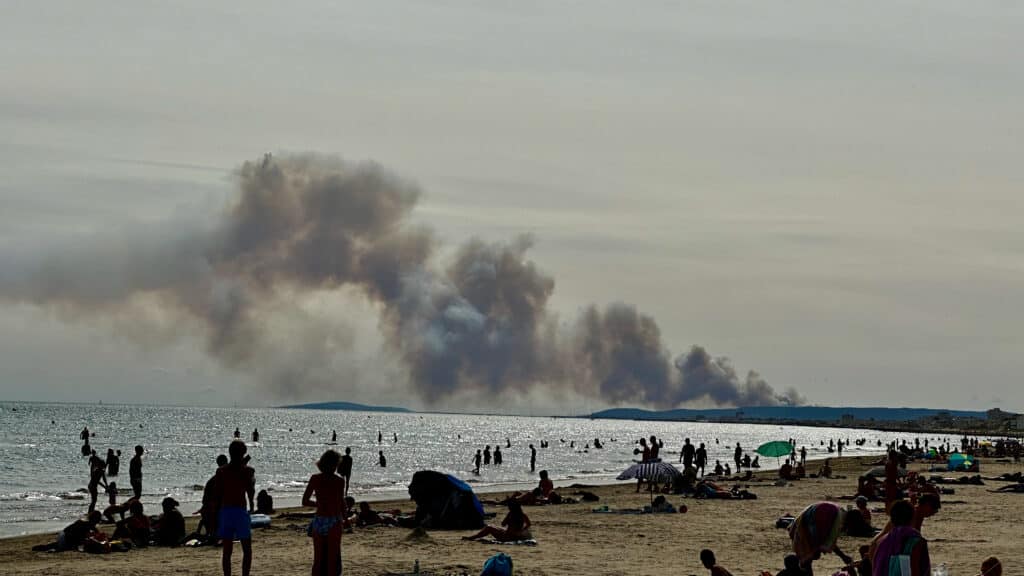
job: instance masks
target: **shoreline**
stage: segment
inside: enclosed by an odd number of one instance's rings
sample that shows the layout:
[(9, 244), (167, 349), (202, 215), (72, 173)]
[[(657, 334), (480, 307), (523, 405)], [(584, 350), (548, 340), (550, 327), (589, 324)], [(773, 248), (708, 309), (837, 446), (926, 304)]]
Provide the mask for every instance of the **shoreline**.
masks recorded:
[[(783, 557), (791, 548), (786, 531), (773, 528), (775, 519), (784, 514), (796, 514), (805, 506), (821, 499), (849, 503), (835, 498), (855, 492), (857, 477), (877, 461), (878, 455), (833, 458), (836, 479), (809, 478), (776, 487), (773, 471), (763, 471), (740, 485), (759, 495), (757, 500), (705, 500), (668, 495), (669, 503), (688, 505), (687, 514), (612, 514), (591, 512), (596, 507), (635, 509), (649, 503), (649, 492), (635, 493), (635, 482), (620, 482), (596, 486), (591, 483), (578, 483), (601, 497), (600, 502), (526, 507), (538, 545), (531, 547), (488, 544), (460, 541), (469, 531), (434, 531), (416, 536), (406, 529), (381, 527), (357, 528), (342, 539), (346, 575), (407, 573), (418, 560), (425, 574), (477, 574), (486, 558), (499, 551), (513, 556), (517, 575), (703, 573), (696, 555), (702, 547), (714, 549), (721, 564), (735, 574), (756, 574), (760, 570), (779, 571)], [(998, 556), (1011, 575), (1024, 565), (1015, 510), (1024, 504), (1023, 495), (990, 493), (986, 490), (1002, 484), (989, 482), (987, 486), (955, 485), (955, 494), (943, 497), (943, 509), (924, 525), (934, 566), (945, 561), (953, 574), (974, 574), (985, 556)], [(53, 554), (30, 552), (31, 545), (50, 540), (52, 533), (0, 539), (0, 552), (6, 559), (5, 572), (13, 575), (78, 574), (130, 575), (142, 572), (159, 576), (178, 574), (220, 574), (220, 550), (215, 548), (148, 548), (104, 556), (72, 552)], [(254, 532), (254, 572), (287, 575), (308, 574), (313, 551), (304, 531), (310, 508), (282, 508), (274, 515), (271, 527)], [(1021, 470), (1021, 465), (982, 460), (982, 473), (986, 476)], [(412, 511), (414, 503), (407, 499), (381, 501), (376, 508)], [(841, 564), (835, 556), (825, 555), (814, 567), (822, 573), (831, 573)], [(839, 544), (850, 555), (865, 540), (843, 536)], [(872, 503), (876, 525), (881, 524), (881, 503)], [(485, 504), (485, 509), (501, 518), (504, 508)], [(911, 470), (926, 470), (928, 465), (911, 464)], [(571, 497), (573, 490), (562, 486), (560, 493)], [(186, 519), (190, 530), (198, 519), (190, 517)], [(733, 486), (736, 480), (721, 483)]]

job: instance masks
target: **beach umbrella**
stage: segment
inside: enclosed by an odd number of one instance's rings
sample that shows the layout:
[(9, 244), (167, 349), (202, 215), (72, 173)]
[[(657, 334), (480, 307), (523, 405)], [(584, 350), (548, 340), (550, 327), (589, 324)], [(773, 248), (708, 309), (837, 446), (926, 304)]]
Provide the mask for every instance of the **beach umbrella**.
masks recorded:
[(653, 492), (655, 483), (662, 483), (670, 481), (681, 475), (680, 471), (668, 463), (659, 461), (654, 462), (645, 462), (633, 464), (616, 477), (619, 480), (628, 480), (632, 479), (645, 480), (649, 483), (652, 503), (653, 501)]
[(782, 456), (788, 456), (793, 452), (794, 448), (790, 442), (786, 441), (770, 441), (759, 446), (754, 452), (767, 457), (776, 457), (778, 465), (778, 459)]
[(793, 446), (787, 441), (771, 441), (761, 445), (754, 451), (758, 454), (768, 457), (774, 457), (778, 458), (782, 456), (789, 456), (793, 451)]

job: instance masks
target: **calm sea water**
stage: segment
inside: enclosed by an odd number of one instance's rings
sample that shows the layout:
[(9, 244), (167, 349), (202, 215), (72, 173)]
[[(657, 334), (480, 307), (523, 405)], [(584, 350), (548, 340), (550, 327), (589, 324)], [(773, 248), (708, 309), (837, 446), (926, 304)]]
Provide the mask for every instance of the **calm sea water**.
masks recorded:
[[(684, 436), (707, 444), (711, 461), (731, 462), (736, 441), (749, 450), (766, 441), (791, 438), (808, 447), (810, 459), (828, 456), (823, 440), (868, 438), (864, 447), (850, 446), (850, 455), (880, 452), (875, 440), (894, 440), (892, 433), (834, 428), (732, 424), (649, 422), (555, 418), (433, 414), (397, 414), (271, 409), (232, 409), (138, 406), (0, 403), (0, 537), (56, 530), (85, 512), (89, 501), (81, 499), (88, 477), (88, 462), (80, 454), (79, 433), (85, 425), (95, 434), (90, 443), (103, 456), (109, 447), (122, 450), (121, 475), (114, 479), (122, 489), (128, 489), (128, 461), (136, 444), (145, 446), (143, 500), (149, 513), (158, 513), (160, 500), (170, 494), (180, 501), (185, 514), (198, 510), (202, 492), (195, 489), (213, 475), (216, 455), (224, 453), (236, 426), (247, 441), (254, 427), (260, 429), (260, 443), (249, 447), (259, 489), (269, 489), (277, 506), (296, 505), (317, 458), (326, 448), (333, 429), (337, 431), (339, 450), (351, 445), (354, 458), (352, 489), (358, 499), (378, 499), (407, 496), (405, 488), (415, 470), (434, 469), (458, 475), (483, 491), (535, 484), (536, 476), (529, 471), (529, 443), (538, 447), (538, 469), (547, 469), (557, 482), (608, 482), (635, 460), (632, 452), (639, 437), (654, 434), (665, 441), (665, 452), (678, 452)], [(504, 457), (504, 465), (484, 467), (480, 476), (471, 474), (475, 450), (501, 444)], [(387, 468), (378, 467), (378, 449), (385, 452)], [(584, 448), (599, 437), (604, 449)], [(762, 459), (763, 467), (775, 467), (774, 459)], [(548, 449), (539, 448), (542, 438), (550, 443)], [(671, 462), (679, 457), (662, 453)], [(915, 436), (902, 433), (911, 443)]]

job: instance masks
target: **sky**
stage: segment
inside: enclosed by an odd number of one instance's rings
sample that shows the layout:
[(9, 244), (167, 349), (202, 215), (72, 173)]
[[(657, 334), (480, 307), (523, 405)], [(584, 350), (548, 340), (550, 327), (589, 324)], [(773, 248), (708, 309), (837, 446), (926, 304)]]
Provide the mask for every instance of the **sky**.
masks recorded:
[[(699, 344), (744, 371), (755, 370), (776, 389), (795, 388), (812, 404), (1024, 409), (1024, 306), (1024, 229), (1021, 224), (1024, 128), (1023, 5), (1013, 2), (664, 2), (368, 3), (346, 6), (310, 1), (300, 7), (254, 0), (243, 2), (17, 2), (6, 5), (0, 27), (0, 275), (60, 247), (89, 245), (114, 231), (130, 245), (166, 225), (222, 213), (237, 190), (239, 166), (264, 155), (311, 152), (378, 164), (417, 184), (423, 193), (409, 218), (436, 231), (442, 260), (469, 238), (502, 243), (526, 233), (534, 239), (528, 258), (556, 281), (548, 307), (564, 320), (592, 305), (628, 301), (657, 321), (664, 345), (675, 355)], [(332, 387), (292, 391), (287, 398), (252, 384), (253, 375), (210, 358), (201, 337), (183, 329), (157, 335), (133, 327), (132, 319), (63, 310), (0, 294), (0, 399), (263, 406), (285, 400), (335, 400), (425, 406), (402, 382), (406, 372), (385, 343), (373, 305), (347, 293), (318, 309), (343, 319)], [(543, 413), (604, 407), (601, 397), (550, 401), (537, 389), (504, 402), (502, 409)], [(435, 408), (469, 408), (450, 398)]]

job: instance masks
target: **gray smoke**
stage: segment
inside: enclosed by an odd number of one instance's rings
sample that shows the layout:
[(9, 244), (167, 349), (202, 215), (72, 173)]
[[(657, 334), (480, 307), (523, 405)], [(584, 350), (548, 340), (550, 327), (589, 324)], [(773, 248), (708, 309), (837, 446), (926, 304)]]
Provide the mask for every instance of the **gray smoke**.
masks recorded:
[[(741, 380), (726, 358), (713, 358), (698, 346), (674, 361), (663, 345), (657, 322), (626, 304), (587, 308), (576, 320), (562, 325), (547, 307), (556, 282), (526, 257), (533, 240), (527, 236), (496, 244), (473, 239), (458, 248), (446, 268), (435, 264), (435, 239), (430, 230), (411, 225), (409, 217), (421, 193), (417, 186), (372, 163), (351, 164), (334, 158), (311, 155), (268, 157), (244, 164), (238, 171), (239, 192), (227, 209), (208, 223), (175, 222), (165, 227), (132, 228), (110, 237), (50, 251), (42, 257), (5, 257), (0, 270), (0, 299), (56, 309), (73, 319), (94, 315), (124, 315), (149, 306), (183, 326), (202, 329), (208, 353), (226, 366), (251, 371), (281, 395), (294, 397), (310, 390), (331, 390), (351, 367), (344, 361), (353, 337), (341, 322), (311, 313), (296, 303), (309, 294), (353, 291), (366, 297), (379, 312), (381, 333), (407, 370), (409, 385), (428, 403), (439, 403), (458, 394), (507, 395), (554, 387), (616, 404), (635, 403), (666, 408), (696, 401), (727, 405), (759, 405), (801, 402), (794, 390), (779, 395), (754, 371)], [(294, 336), (287, 343), (274, 336), (284, 331)]]

